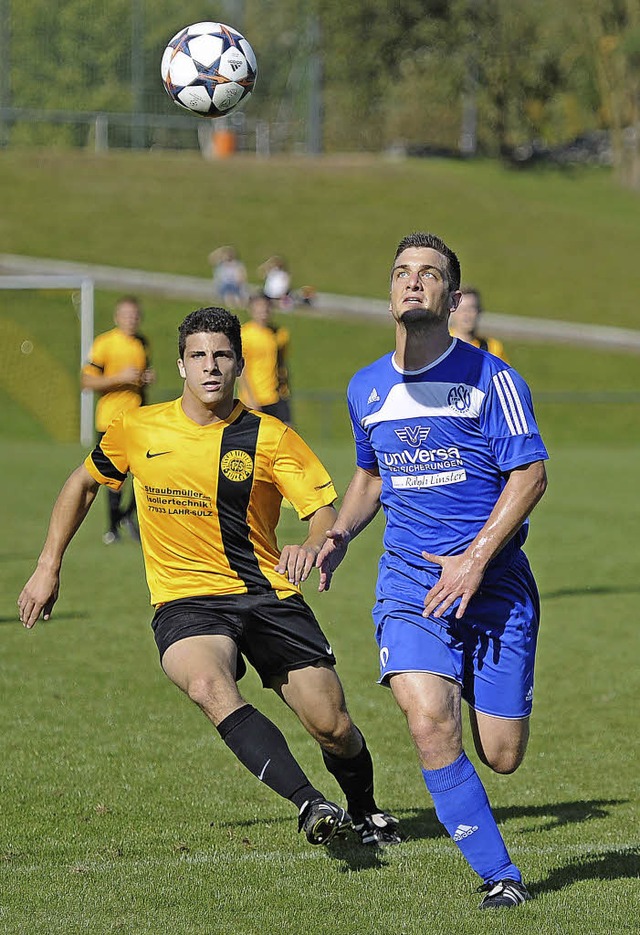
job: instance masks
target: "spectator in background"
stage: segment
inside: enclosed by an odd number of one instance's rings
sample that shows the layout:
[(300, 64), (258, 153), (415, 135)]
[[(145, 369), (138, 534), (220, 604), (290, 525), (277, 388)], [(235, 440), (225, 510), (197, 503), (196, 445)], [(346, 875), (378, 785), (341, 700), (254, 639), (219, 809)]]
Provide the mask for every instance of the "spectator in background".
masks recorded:
[(274, 323), (272, 316), (272, 301), (266, 295), (259, 293), (252, 296), (249, 301), (250, 320), (243, 325), (241, 329), (245, 366), (239, 381), (239, 397), (249, 408), (274, 415), (286, 424), (291, 425), (290, 393), (288, 368), (289, 330)]
[[(100, 393), (95, 414), (95, 423), (98, 442), (102, 438), (109, 424), (123, 412), (145, 405), (145, 388), (155, 380), (155, 374), (150, 365), (148, 342), (138, 331), (141, 320), (141, 305), (135, 296), (124, 296), (116, 302), (114, 318), (116, 327), (96, 337), (91, 348), (88, 359), (82, 370), (81, 377), (82, 388)], [(103, 542), (108, 545), (118, 542), (121, 528), (125, 528), (134, 539), (140, 540), (135, 520), (135, 500), (132, 489), (127, 507), (122, 506), (123, 495), (122, 490), (108, 490), (108, 527), (103, 536)]]
[(245, 307), (247, 295), (247, 278), (246, 267), (240, 260), (234, 246), (222, 246), (213, 251), (209, 256), (209, 261), (213, 271), (213, 280), (215, 297), (225, 306), (236, 309)]
[(274, 255), (264, 262), (258, 269), (259, 273), (264, 277), (263, 290), (264, 295), (279, 305), (282, 309), (287, 310), (293, 306), (293, 298), (291, 294), (291, 277), (286, 264), (282, 257)]
[(462, 285), (460, 289), (462, 296), (457, 309), (451, 313), (449, 320), (449, 330), (451, 335), (490, 353), (508, 363), (503, 344), (495, 338), (481, 336), (478, 332), (478, 323), (483, 310), (479, 291), (475, 287)]

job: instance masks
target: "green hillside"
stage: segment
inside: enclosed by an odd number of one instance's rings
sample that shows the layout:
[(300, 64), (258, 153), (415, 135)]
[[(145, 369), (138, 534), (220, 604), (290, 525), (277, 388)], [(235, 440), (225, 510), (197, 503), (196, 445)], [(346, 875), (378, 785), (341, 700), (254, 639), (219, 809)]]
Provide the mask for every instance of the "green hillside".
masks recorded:
[(0, 251), (207, 276), (207, 253), (220, 243), (235, 243), (255, 280), (257, 265), (274, 252), (283, 254), (291, 264), (295, 285), (310, 284), (323, 291), (382, 298), (386, 294), (388, 269), (396, 241), (413, 229), (429, 229), (441, 234), (461, 255), (464, 277), (479, 286), (491, 311), (640, 328), (640, 197), (617, 187), (607, 170), (517, 172), (494, 163), (433, 160), (388, 161), (380, 157), (358, 156), (316, 160), (303, 157), (262, 161), (246, 156), (209, 164), (194, 154), (114, 152), (100, 157), (86, 152), (11, 150), (0, 153), (0, 171), (3, 181), (3, 208), (0, 223)]

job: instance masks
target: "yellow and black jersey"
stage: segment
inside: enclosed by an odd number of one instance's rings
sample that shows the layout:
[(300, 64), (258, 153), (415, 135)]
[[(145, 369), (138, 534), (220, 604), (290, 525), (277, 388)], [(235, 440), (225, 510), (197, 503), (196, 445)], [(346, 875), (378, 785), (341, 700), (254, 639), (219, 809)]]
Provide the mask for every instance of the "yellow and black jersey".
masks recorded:
[(508, 363), (504, 347), (501, 341), (493, 338), (476, 337), (469, 342), (476, 347), (486, 351)]
[(238, 401), (228, 419), (202, 427), (185, 416), (180, 399), (127, 412), (112, 424), (84, 465), (97, 482), (119, 490), (128, 472), (133, 475), (140, 530), (151, 602), (157, 604), (184, 597), (257, 592), (272, 589), (282, 598), (300, 590), (274, 570), (280, 556), (275, 533), (283, 497), (291, 502), (303, 520), (336, 500), (336, 492), (327, 471), (301, 438), (276, 418), (249, 410)]
[[(148, 347), (146, 339), (142, 335), (128, 336), (117, 327), (96, 337), (90, 351), (88, 360), (83, 369), (83, 373), (92, 375), (111, 376), (129, 367), (135, 367), (141, 371), (149, 368)], [(109, 424), (122, 412), (140, 407), (144, 403), (143, 388), (136, 389), (132, 388), (105, 392), (99, 398), (96, 408), (95, 421), (97, 431), (104, 432)]]
[(261, 326), (250, 320), (242, 326), (241, 332), (245, 366), (243, 374), (258, 407), (272, 405), (283, 399), (289, 399), (290, 393), (287, 360), (289, 340), (289, 331), (283, 327)]

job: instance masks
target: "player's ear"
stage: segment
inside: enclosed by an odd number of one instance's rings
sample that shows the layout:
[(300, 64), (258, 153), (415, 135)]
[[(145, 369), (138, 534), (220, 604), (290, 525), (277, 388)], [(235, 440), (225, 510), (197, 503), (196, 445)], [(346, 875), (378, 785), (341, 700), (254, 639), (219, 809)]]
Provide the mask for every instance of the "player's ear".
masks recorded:
[(462, 297), (462, 293), (458, 290), (452, 292), (450, 296), (449, 311), (452, 312), (456, 311)]
[(186, 379), (186, 373), (183, 361), (181, 358), (178, 358), (177, 361), (178, 370), (181, 378)]
[(245, 363), (244, 358), (242, 357), (237, 361), (236, 370), (236, 376), (239, 377), (241, 376), (244, 369)]

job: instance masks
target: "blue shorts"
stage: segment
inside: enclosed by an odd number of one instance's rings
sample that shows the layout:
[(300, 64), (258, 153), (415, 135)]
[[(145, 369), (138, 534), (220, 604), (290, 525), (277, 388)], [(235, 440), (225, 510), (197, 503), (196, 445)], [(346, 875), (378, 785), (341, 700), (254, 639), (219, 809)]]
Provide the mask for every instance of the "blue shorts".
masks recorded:
[(539, 622), (539, 595), (528, 561), (523, 552), (518, 551), (511, 563), (493, 583), (483, 587), (472, 599), (463, 618), (455, 620), (455, 605), (441, 618), (422, 616), (425, 594), (437, 580), (437, 574), (409, 566), (396, 557), (382, 556), (377, 600), (373, 614), (380, 654), (381, 683), (386, 683), (391, 675), (406, 672), (428, 672), (452, 679), (462, 685), (462, 697), (475, 710), (492, 716), (515, 719), (528, 717), (532, 707), (535, 652)]

